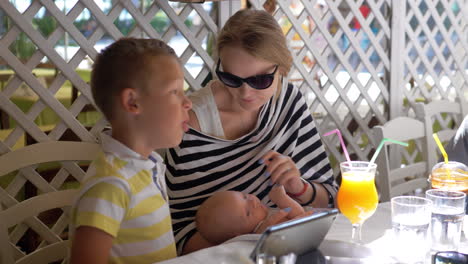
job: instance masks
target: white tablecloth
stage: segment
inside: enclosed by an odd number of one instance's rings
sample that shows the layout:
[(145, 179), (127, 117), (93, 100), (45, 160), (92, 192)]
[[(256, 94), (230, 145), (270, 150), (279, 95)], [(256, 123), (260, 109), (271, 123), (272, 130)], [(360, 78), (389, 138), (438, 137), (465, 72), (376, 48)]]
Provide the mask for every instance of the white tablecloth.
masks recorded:
[[(366, 258), (367, 262), (353, 261), (348, 260), (341, 262), (338, 261), (330, 263), (369, 263), (376, 257), (376, 263), (396, 263), (392, 256), (392, 251), (391, 214), (390, 203), (383, 203), (378, 206), (377, 211), (363, 224), (362, 235), (363, 245), (359, 246), (350, 243), (352, 225), (343, 215), (339, 214), (319, 248), (323, 255), (346, 259), (355, 259)], [(187, 264), (191, 263), (209, 264), (252, 263), (248, 257), (253, 249), (256, 241), (261, 235), (244, 235), (231, 240), (221, 245), (199, 251), (160, 263), (169, 264)], [(468, 241), (464, 237), (459, 250), (468, 253)]]

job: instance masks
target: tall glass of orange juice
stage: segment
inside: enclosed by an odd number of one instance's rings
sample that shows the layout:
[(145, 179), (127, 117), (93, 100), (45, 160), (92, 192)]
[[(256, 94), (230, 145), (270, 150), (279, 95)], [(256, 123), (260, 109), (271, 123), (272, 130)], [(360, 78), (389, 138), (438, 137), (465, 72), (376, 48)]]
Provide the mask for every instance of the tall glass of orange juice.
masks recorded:
[(375, 212), (378, 204), (378, 196), (374, 180), (377, 166), (375, 163), (371, 163), (364, 161), (351, 161), (340, 163), (342, 178), (341, 184), (337, 196), (337, 202), (340, 212), (348, 218), (352, 224), (353, 227), (351, 240), (356, 243), (361, 243), (361, 230), (363, 222), (367, 219)]

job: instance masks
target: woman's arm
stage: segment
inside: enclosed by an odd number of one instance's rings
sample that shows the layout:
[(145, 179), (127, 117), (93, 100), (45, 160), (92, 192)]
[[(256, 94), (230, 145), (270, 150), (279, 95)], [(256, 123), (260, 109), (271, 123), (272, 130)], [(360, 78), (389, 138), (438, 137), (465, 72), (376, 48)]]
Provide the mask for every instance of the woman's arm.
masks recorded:
[[(302, 195), (298, 197), (295, 197), (295, 200), (299, 202), (301, 205), (306, 206), (310, 206), (318, 208), (327, 208), (329, 204), (329, 196), (328, 191), (324, 188), (322, 184), (307, 181), (307, 187), (306, 192)], [(307, 202), (311, 200), (313, 195), (315, 191), (316, 192), (315, 197), (312, 201), (311, 203), (307, 204)], [(312, 184), (313, 184), (315, 188), (312, 188)]]
[(79, 226), (76, 230), (72, 244), (70, 263), (73, 264), (87, 263), (100, 264), (107, 264), (112, 244), (114, 238), (109, 234), (103, 231), (93, 227), (85, 226)]
[(187, 240), (184, 246), (182, 251), (182, 255), (188, 254), (195, 251), (214, 246), (214, 244), (213, 244), (208, 241), (198, 232), (197, 232)]

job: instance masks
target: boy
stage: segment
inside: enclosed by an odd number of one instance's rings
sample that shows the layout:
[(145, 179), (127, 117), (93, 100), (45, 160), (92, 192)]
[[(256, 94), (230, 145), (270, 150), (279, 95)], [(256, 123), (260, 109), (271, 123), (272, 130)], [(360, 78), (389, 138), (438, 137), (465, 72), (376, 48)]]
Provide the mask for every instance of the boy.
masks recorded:
[[(221, 191), (216, 193), (201, 204), (196, 215), (196, 224), (198, 232), (208, 241), (215, 245), (220, 244), (230, 239), (240, 235), (252, 233), (261, 233), (267, 228), (265, 220), (270, 214), (275, 214), (277, 211), (266, 206), (254, 195), (235, 191)], [(275, 184), (269, 194), (270, 199), (281, 209), (288, 212), (287, 218), (291, 219), (311, 214), (311, 211), (306, 213), (301, 205), (286, 194), (283, 186)]]
[(184, 132), (188, 130), (188, 111), (192, 104), (184, 94), (183, 87), (183, 72), (173, 49), (160, 40), (124, 38), (112, 44), (99, 54), (93, 68), (91, 83), (92, 94), (95, 102), (112, 126), (112, 132), (101, 134), (100, 140), (102, 152), (89, 168), (87, 180), (83, 185), (73, 211), (73, 239), (70, 263), (152, 263), (175, 257), (176, 253), (164, 177), (165, 167), (160, 156), (152, 150), (173, 147), (180, 143)]

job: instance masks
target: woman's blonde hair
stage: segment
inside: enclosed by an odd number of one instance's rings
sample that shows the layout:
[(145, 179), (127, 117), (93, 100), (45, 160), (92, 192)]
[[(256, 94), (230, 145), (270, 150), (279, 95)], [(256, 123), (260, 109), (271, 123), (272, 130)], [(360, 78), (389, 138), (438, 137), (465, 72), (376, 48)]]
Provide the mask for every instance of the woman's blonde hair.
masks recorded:
[(287, 46), (286, 39), (281, 28), (273, 16), (264, 11), (245, 9), (239, 11), (229, 18), (219, 34), (217, 39), (216, 52), (218, 57), (223, 47), (237, 45), (254, 57), (275, 63), (279, 66), (279, 71), (284, 77), (288, 74), (292, 65), (292, 56)]

